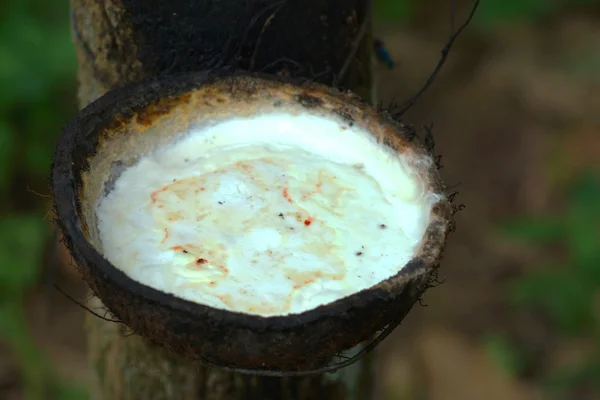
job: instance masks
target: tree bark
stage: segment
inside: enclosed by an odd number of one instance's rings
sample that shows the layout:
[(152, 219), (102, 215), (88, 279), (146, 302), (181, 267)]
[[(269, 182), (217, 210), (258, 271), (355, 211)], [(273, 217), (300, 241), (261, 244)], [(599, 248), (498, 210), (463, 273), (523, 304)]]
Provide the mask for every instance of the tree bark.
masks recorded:
[[(78, 58), (79, 106), (83, 107), (113, 88), (150, 76), (227, 67), (284, 75), (298, 76), (327, 84), (340, 84), (373, 102), (372, 59), (368, 0), (109, 0), (71, 0), (72, 30)], [(139, 336), (127, 336), (120, 325), (107, 322), (90, 315), (86, 321), (90, 361), (98, 379), (97, 398), (115, 400), (204, 399), (208, 400), (329, 399), (368, 399), (373, 395), (374, 361), (368, 356), (359, 362), (334, 374), (295, 378), (272, 378), (243, 375), (200, 366), (147, 343)], [(92, 308), (103, 307), (98, 299), (93, 299)]]

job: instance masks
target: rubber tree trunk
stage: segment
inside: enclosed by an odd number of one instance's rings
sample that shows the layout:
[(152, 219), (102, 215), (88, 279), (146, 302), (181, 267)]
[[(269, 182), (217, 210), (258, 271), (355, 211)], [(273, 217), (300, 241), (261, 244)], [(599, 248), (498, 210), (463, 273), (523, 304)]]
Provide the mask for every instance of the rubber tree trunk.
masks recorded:
[[(368, 0), (71, 0), (72, 28), (78, 56), (79, 104), (81, 108), (113, 88), (148, 76), (226, 67), (303, 77), (328, 84), (339, 84), (373, 101), (372, 63)], [(98, 380), (99, 399), (114, 400), (204, 399), (208, 400), (331, 399), (368, 399), (372, 397), (374, 372), (373, 360), (369, 357), (337, 373), (298, 378), (270, 378), (242, 375), (199, 366), (146, 343), (139, 336), (128, 336), (121, 326), (89, 316), (86, 322), (88, 334), (89, 357)], [(92, 308), (102, 307), (97, 298)]]

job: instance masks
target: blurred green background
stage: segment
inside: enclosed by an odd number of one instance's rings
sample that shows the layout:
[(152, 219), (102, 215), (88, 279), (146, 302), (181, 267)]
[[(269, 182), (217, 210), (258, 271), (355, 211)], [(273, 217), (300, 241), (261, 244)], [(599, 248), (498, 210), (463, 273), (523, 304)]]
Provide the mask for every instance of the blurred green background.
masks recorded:
[[(71, 42), (68, 15), (68, 0), (38, 1), (24, 0), (4, 1), (0, 1), (0, 193), (0, 335), (8, 344), (21, 373), (23, 393), (26, 399), (38, 399), (47, 394), (56, 399), (84, 398), (86, 392), (59, 380), (45, 356), (30, 334), (25, 315), (24, 303), (29, 292), (41, 282), (43, 253), (51, 233), (48, 225), (48, 176), (53, 148), (62, 125), (75, 113), (75, 81), (76, 63), (74, 49)], [(4, 371), (0, 366), (0, 382)], [(0, 386), (0, 398), (4, 398)]]
[[(462, 37), (435, 85), (407, 115), (408, 121), (417, 124), (435, 121), (439, 152), (446, 155), (443, 173), (447, 183), (461, 183), (459, 200), (469, 206), (458, 218), (459, 233), (450, 242), (443, 275), (449, 282), (426, 296), (430, 308), (413, 311), (398, 333), (385, 344), (381, 363), (382, 399), (600, 399), (600, 185), (598, 170), (600, 147), (600, 1), (589, 0), (484, 0), (471, 27)], [(0, 307), (0, 399), (36, 398), (87, 399), (92, 379), (85, 361), (85, 337), (80, 310), (48, 288), (56, 280), (85, 299), (85, 289), (70, 269), (64, 249), (53, 252), (48, 180), (53, 148), (62, 127), (75, 113), (76, 61), (70, 34), (67, 0), (0, 0)], [(398, 67), (392, 70), (378, 66), (379, 94), (384, 101), (407, 98), (418, 89), (434, 66), (450, 29), (451, 1), (375, 0), (376, 36), (383, 38)], [(460, 25), (471, 3), (457, 0), (455, 26)]]

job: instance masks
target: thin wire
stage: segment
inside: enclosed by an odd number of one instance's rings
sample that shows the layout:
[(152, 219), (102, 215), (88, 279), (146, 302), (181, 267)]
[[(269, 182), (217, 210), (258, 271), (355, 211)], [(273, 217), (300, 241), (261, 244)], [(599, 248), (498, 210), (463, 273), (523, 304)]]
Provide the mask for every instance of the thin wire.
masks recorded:
[(55, 283), (53, 283), (54, 288), (58, 291), (68, 299), (70, 300), (79, 307), (83, 309), (97, 317), (108, 322), (116, 323), (125, 325), (123, 322), (118, 320), (107, 318), (97, 313), (81, 303), (64, 291)]
[[(455, 33), (451, 35), (448, 41), (442, 51), (442, 56), (433, 72), (431, 73), (423, 87), (413, 96), (402, 105), (399, 110), (395, 111), (394, 114), (397, 118), (401, 116), (416, 103), (421, 95), (428, 89), (435, 79), (446, 61), (450, 50), (455, 41), (462, 32), (469, 24), (474, 16), (481, 0), (476, 0), (468, 17)], [(454, 11), (453, 13), (452, 19), (454, 19)]]

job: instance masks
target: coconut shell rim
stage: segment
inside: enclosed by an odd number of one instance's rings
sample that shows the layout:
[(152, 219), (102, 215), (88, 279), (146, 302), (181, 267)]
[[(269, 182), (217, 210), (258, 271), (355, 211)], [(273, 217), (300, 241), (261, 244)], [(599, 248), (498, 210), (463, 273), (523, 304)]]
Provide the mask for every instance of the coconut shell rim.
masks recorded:
[[(305, 80), (277, 77), (260, 73), (234, 72), (225, 70), (179, 74), (152, 78), (111, 90), (86, 106), (65, 128), (57, 143), (51, 171), (51, 182), (57, 224), (65, 237), (67, 245), (78, 267), (89, 265), (98, 270), (102, 278), (151, 303), (161, 305), (197, 318), (214, 318), (233, 328), (243, 328), (255, 331), (281, 331), (299, 328), (321, 319), (344, 316), (353, 308), (365, 308), (376, 300), (391, 300), (403, 294), (401, 290), (396, 293), (395, 288), (404, 288), (406, 283), (432, 273), (437, 267), (447, 236), (454, 226), (452, 205), (445, 197), (432, 206), (431, 220), (426, 230), (421, 247), (414, 257), (396, 274), (376, 285), (332, 302), (295, 314), (264, 316), (216, 308), (184, 299), (136, 281), (111, 263), (86, 239), (80, 224), (75, 187), (75, 171), (70, 167), (73, 162), (72, 149), (77, 136), (88, 135), (109, 124), (120, 112), (114, 107), (147, 96), (156, 101), (173, 89), (181, 94), (215, 82), (221, 79), (249, 78), (299, 86), (308, 91), (317, 90), (345, 100), (366, 104), (358, 96)], [(444, 189), (435, 167), (431, 167), (430, 183), (437, 193), (443, 194)], [(387, 118), (387, 123), (396, 124), (401, 133), (401, 125), (385, 113), (378, 113), (381, 118)], [(146, 107), (152, 103), (143, 101), (136, 106)], [(78, 259), (84, 259), (86, 263), (80, 263)]]

